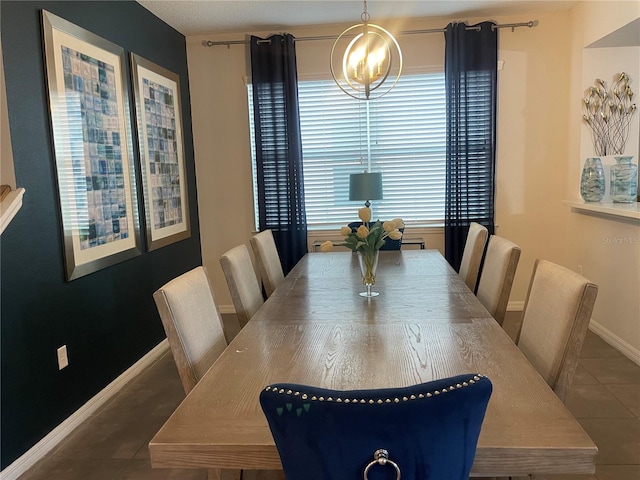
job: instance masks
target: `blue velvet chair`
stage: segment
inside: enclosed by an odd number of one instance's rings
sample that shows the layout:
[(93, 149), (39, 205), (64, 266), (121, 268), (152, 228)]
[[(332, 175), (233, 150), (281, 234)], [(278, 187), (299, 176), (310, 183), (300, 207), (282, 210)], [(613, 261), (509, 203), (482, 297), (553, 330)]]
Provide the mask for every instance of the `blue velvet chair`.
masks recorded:
[[(492, 388), (491, 380), (479, 374), (465, 374), (409, 387), (369, 390), (340, 391), (286, 383), (268, 386), (261, 392), (260, 403), (267, 419), (281, 459), (287, 480), (361, 480), (365, 471), (367, 480), (397, 480), (400, 471), (402, 480), (467, 480), (474, 460), (477, 442)], [(382, 448), (388, 452), (388, 461), (374, 459), (374, 454)]]
[[(402, 237), (398, 240), (394, 240), (387, 237), (384, 244), (379, 250), (400, 250), (402, 243)], [(352, 222), (347, 225), (352, 229), (354, 233), (362, 224), (362, 222)], [(400, 228), (399, 231), (404, 234), (404, 228)], [(371, 222), (372, 224), (375, 222)]]

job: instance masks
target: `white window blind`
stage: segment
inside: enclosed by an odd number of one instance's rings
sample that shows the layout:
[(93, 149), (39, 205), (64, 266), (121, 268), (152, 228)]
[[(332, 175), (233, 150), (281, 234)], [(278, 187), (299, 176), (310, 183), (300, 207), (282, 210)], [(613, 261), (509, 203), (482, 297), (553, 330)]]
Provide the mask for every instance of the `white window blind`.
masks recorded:
[[(444, 215), (445, 182), (446, 114), (444, 72), (416, 75), (403, 75), (392, 91), (384, 97), (367, 102), (352, 99), (339, 89), (332, 80), (299, 81), (298, 85), (303, 157), (305, 205), (309, 229), (332, 228), (358, 220), (356, 211), (364, 202), (349, 201), (349, 174), (368, 170), (382, 173), (384, 199), (372, 201), (373, 216), (384, 220), (400, 217), (408, 224), (442, 224)], [(249, 88), (250, 122), (253, 130), (251, 95)], [(252, 130), (252, 150), (255, 182), (255, 160)]]

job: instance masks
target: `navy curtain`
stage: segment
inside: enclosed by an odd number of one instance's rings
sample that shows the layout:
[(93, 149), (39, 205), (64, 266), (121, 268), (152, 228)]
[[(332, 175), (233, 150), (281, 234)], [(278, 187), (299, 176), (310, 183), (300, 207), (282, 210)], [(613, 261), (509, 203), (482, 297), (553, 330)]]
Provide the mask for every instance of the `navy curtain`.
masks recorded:
[(307, 231), (304, 198), (303, 170), (297, 83), (297, 72), (294, 37), (288, 34), (270, 36), (267, 40), (252, 36), (250, 42), (257, 172), (257, 187), (260, 231), (272, 229), (285, 276), (307, 252)]
[(448, 25), (445, 32), (445, 67), (447, 127), (446, 140), (445, 246), (445, 256), (454, 269), (459, 269), (470, 222), (476, 222), (488, 227), (490, 235), (494, 233), (494, 209), (496, 130), (497, 65), (497, 30), (492, 22), (484, 22), (470, 27), (463, 23), (453, 23)]

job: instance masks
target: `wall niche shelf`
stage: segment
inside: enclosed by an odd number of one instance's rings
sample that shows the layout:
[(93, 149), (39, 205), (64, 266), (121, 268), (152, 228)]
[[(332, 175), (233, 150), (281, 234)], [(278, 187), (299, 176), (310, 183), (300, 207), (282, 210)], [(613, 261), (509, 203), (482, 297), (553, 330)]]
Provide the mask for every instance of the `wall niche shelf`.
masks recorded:
[(0, 203), (0, 234), (3, 232), (20, 209), (22, 205), (22, 201), (25, 190), (24, 188), (19, 188), (9, 192), (6, 196)]
[(594, 213), (611, 217), (612, 220), (625, 218), (640, 221), (640, 206), (639, 202), (627, 203), (599, 202), (587, 203), (581, 200), (566, 200), (562, 203), (569, 206), (574, 210), (590, 213)]

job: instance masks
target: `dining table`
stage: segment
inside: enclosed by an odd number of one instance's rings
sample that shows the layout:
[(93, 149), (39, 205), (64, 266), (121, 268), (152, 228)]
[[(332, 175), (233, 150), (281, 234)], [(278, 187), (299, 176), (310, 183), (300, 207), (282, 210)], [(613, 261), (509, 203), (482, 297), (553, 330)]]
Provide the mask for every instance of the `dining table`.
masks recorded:
[(494, 384), (478, 443), (471, 476), (519, 476), (543, 474), (594, 474), (597, 446), (499, 324), (494, 319), (438, 250), (380, 251), (374, 289), (380, 296), (365, 298), (358, 294), (365, 291), (356, 253), (348, 252), (307, 253), (233, 340), (148, 444), (153, 468), (189, 467), (254, 470), (282, 468), (274, 441), (259, 403), (259, 394), (266, 385), (287, 382), (341, 390), (385, 388), (407, 386), (464, 373), (482, 373)]

